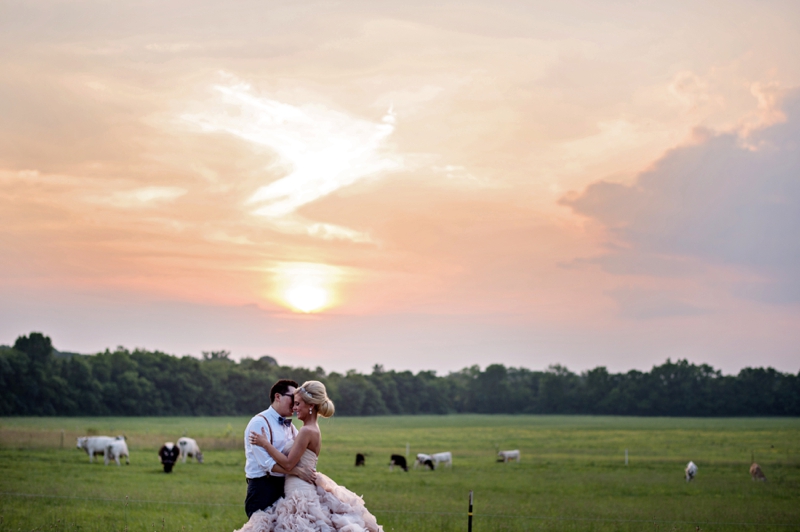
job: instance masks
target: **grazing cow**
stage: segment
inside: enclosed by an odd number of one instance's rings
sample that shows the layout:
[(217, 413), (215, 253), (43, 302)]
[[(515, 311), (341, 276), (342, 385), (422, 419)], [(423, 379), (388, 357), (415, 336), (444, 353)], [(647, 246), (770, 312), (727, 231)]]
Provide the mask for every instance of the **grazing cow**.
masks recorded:
[(357, 453), (356, 455), (355, 464), (356, 467), (361, 466), (365, 466), (365, 455), (361, 453)]
[(393, 471), (394, 466), (398, 466), (405, 471), (408, 472), (408, 469), (405, 457), (400, 455), (392, 454), (390, 460), (390, 471)]
[(105, 465), (108, 465), (109, 461), (113, 459), (119, 467), (120, 465), (120, 457), (124, 456), (126, 460), (126, 465), (130, 465), (129, 458), (129, 453), (127, 445), (124, 439), (116, 439), (107, 446), (104, 461)]
[(443, 464), (449, 467), (453, 466), (452, 465), (452, 452), (444, 452), (440, 453), (436, 453), (430, 456), (432, 462), (436, 465)]
[(197, 443), (194, 439), (186, 437), (181, 437), (178, 442), (183, 463), (186, 463), (186, 459), (191, 456), (195, 457), (198, 463), (203, 464), (203, 455)]
[(758, 464), (754, 462), (751, 466), (749, 470), (752, 480), (754, 481), (758, 480), (764, 482), (768, 481), (766, 477)]
[(694, 479), (697, 473), (697, 467), (691, 460), (687, 465), (685, 469), (685, 480), (688, 482)]
[(416, 455), (416, 459), (413, 466), (415, 468), (419, 465), (423, 465), (423, 466), (427, 465), (426, 462), (433, 462), (430, 455), (422, 453), (419, 453)]
[(81, 437), (77, 438), (77, 448), (82, 449), (89, 455), (90, 463), (93, 463), (94, 456), (101, 455), (105, 457), (107, 448), (110, 444), (116, 440), (124, 440), (125, 436), (118, 436), (114, 438), (106, 436), (90, 436), (88, 437)]
[(520, 460), (520, 450), (510, 450), (506, 451), (498, 451), (498, 457), (497, 461), (506, 463), (511, 460), (516, 460), (518, 463)]
[(174, 465), (178, 460), (180, 456), (180, 448), (172, 442), (166, 442), (161, 448), (158, 453), (161, 462), (165, 473), (170, 473), (172, 470)]
[(416, 469), (418, 465), (429, 468), (431, 470), (435, 470), (435, 464), (430, 455), (422, 453), (418, 453), (415, 461), (413, 467)]

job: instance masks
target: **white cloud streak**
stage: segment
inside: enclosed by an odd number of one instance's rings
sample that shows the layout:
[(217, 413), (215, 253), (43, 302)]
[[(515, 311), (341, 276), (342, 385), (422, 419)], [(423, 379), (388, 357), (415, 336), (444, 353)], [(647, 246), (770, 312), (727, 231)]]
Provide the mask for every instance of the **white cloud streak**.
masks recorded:
[(286, 233), (298, 233), (325, 239), (343, 239), (358, 242), (371, 242), (369, 235), (337, 225), (307, 220), (296, 213), (301, 207), (365, 179), (405, 168), (403, 160), (385, 145), (395, 128), (395, 117), (391, 108), (378, 124), (317, 105), (294, 106), (254, 94), (250, 85), (232, 80), (227, 84), (215, 85), (214, 90), (218, 95), (217, 105), (212, 105), (200, 113), (183, 115), (183, 119), (207, 132), (225, 132), (259, 145), (267, 146), (276, 152), (288, 170), (285, 176), (257, 189), (245, 203), (255, 206), (252, 214), (266, 218), (274, 229)]
[(151, 207), (160, 204), (171, 202), (187, 193), (186, 189), (178, 187), (168, 187), (150, 186), (124, 191), (119, 191), (115, 192), (109, 196), (95, 196), (87, 198), (92, 202), (109, 204), (115, 207), (124, 208), (132, 208)]

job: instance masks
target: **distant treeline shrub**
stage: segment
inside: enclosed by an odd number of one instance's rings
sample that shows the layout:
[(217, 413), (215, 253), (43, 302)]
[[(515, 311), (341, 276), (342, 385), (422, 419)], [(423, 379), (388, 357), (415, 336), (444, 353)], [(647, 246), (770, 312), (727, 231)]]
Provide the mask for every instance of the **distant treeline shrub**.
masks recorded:
[(647, 372), (610, 373), (602, 366), (576, 375), (558, 364), (542, 372), (493, 364), (481, 371), (477, 365), (439, 377), (432, 371), (386, 371), (378, 364), (368, 376), (352, 371), (343, 374), (278, 365), (273, 358), (230, 360), (228, 351), (204, 352), (202, 359), (121, 347), (93, 355), (63, 354), (54, 350), (49, 338), (37, 332), (17, 339), (13, 347), (0, 347), (0, 416), (82, 416), (249, 415), (268, 407), (268, 389), (278, 378), (291, 378), (301, 383), (312, 378), (324, 381), (340, 415), (355, 415), (478, 413), (587, 414), (663, 416), (800, 416), (800, 375), (784, 374), (772, 368), (743, 368), (736, 376), (723, 375), (709, 365), (669, 360)]

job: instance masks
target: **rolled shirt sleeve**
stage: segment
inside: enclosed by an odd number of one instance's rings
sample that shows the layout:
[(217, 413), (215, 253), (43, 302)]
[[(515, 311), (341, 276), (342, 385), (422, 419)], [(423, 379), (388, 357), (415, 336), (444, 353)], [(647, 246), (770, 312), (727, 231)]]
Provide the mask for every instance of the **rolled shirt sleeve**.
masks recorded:
[[(244, 436), (244, 442), (246, 458), (246, 462), (245, 473), (248, 478), (256, 478), (264, 475), (268, 473), (272, 474), (272, 470), (276, 463), (266, 450), (249, 442), (249, 436), (251, 431), (260, 434), (263, 427), (268, 436), (270, 432), (264, 419), (259, 416), (255, 416), (248, 424)], [(258, 470), (262, 474), (256, 474)], [(276, 474), (276, 476), (284, 476), (280, 475)]]

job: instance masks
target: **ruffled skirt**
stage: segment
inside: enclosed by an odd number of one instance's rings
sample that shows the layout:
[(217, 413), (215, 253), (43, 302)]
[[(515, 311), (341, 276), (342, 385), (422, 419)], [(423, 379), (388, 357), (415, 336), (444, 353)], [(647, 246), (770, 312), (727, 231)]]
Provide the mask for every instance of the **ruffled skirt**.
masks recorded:
[(252, 514), (251, 518), (238, 532), (382, 532), (383, 528), (378, 524), (375, 518), (366, 508), (362, 498), (344, 487), (337, 484), (324, 474), (317, 473), (316, 486), (301, 481), (295, 477), (288, 477), (286, 487), (286, 495), (265, 511), (258, 511)]

